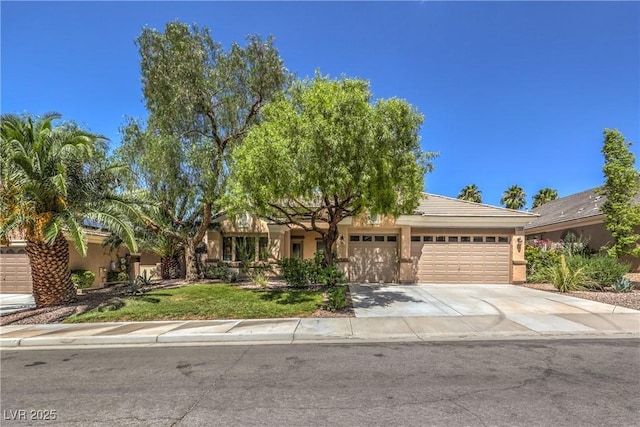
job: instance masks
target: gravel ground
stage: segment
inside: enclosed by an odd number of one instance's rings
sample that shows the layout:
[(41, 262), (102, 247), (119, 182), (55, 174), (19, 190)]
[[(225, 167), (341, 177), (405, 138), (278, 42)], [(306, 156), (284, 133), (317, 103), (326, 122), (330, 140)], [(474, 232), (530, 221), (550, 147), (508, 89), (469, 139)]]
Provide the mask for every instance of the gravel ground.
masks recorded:
[[(633, 309), (640, 310), (640, 273), (635, 273), (626, 275), (635, 284), (635, 290), (631, 292), (593, 291), (575, 291), (566, 293), (566, 295), (595, 301), (604, 303)], [(521, 286), (557, 293), (560, 292), (551, 284), (540, 284), (526, 283)]]
[[(128, 286), (124, 284), (120, 284), (89, 292), (83, 295), (79, 295), (76, 302), (62, 306), (28, 309), (7, 314), (0, 316), (0, 326), (15, 325), (60, 323), (68, 316), (83, 313), (111, 300), (127, 296)], [(317, 310), (311, 317), (327, 318), (332, 317), (355, 317), (352, 307), (350, 294), (347, 288), (347, 305), (345, 309), (334, 312), (321, 309)], [(182, 280), (168, 280), (157, 282), (149, 286), (142, 288), (142, 292), (187, 285), (188, 283)], [(237, 285), (250, 289), (284, 289), (288, 287), (283, 281), (272, 281), (267, 287), (263, 288), (246, 283), (240, 283)], [(205, 280), (197, 283), (219, 283)]]

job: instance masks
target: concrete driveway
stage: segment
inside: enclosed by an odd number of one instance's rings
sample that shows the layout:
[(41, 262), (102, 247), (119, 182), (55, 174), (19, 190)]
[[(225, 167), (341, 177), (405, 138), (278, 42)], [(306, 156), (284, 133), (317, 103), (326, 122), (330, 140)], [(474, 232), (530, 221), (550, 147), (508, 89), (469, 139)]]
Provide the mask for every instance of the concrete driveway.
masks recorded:
[(30, 308), (35, 306), (35, 302), (31, 294), (0, 294), (0, 314), (5, 314), (9, 313), (26, 308)]
[(593, 314), (618, 313), (639, 313), (638, 311), (626, 308), (573, 297), (536, 290), (519, 286), (499, 284), (493, 285), (487, 284), (461, 285), (455, 284), (377, 285), (351, 284), (350, 289), (356, 317), (457, 316), (507, 316), (511, 319), (520, 315), (543, 314)]

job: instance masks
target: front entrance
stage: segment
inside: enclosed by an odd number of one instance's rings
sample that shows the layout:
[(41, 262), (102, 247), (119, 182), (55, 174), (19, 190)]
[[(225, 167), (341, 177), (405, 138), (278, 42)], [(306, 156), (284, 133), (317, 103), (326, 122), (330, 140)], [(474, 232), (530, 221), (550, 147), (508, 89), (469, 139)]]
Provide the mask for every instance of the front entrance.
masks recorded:
[(361, 235), (351, 235), (349, 238), (349, 266), (348, 270), (349, 280), (353, 282), (366, 283), (389, 283), (397, 281), (398, 247), (398, 235), (385, 235), (363, 234)]

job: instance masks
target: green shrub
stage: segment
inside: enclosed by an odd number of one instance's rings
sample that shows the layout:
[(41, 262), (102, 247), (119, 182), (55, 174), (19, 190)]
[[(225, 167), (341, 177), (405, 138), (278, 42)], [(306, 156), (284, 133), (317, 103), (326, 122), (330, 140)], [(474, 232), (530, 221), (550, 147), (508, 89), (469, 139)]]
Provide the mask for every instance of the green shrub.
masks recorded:
[(231, 272), (228, 265), (225, 263), (221, 263), (218, 265), (208, 265), (205, 270), (205, 277), (208, 279), (218, 279), (224, 282), (228, 282), (230, 280)]
[(93, 284), (96, 276), (92, 271), (88, 270), (73, 270), (71, 273), (71, 280), (75, 287), (80, 289), (87, 288), (91, 287)]
[(258, 269), (252, 273), (250, 276), (251, 283), (258, 286), (265, 287), (268, 285), (268, 281), (265, 273), (263, 269)]
[(107, 273), (107, 282), (126, 282), (130, 279), (129, 278), (126, 272), (110, 271), (108, 272)]
[(577, 263), (568, 264), (565, 257), (565, 256), (561, 254), (559, 263), (550, 267), (546, 267), (543, 273), (554, 286), (562, 293), (577, 290), (582, 290), (590, 284), (591, 280), (589, 276), (585, 271), (585, 266), (577, 266)]
[(278, 261), (278, 266), (280, 269), (280, 275), (286, 282), (289, 286), (296, 287), (303, 287), (309, 284), (309, 264), (303, 260), (298, 258), (285, 258)]
[(551, 267), (557, 264), (559, 261), (561, 254), (554, 250), (546, 250), (541, 247), (536, 247), (528, 245), (525, 248), (525, 259), (527, 262), (527, 282), (536, 283), (546, 281), (544, 277), (543, 270)]
[(317, 251), (312, 259), (305, 260), (307, 270), (307, 274), (309, 282), (315, 284), (322, 283), (323, 279), (324, 271), (324, 253), (321, 251)]
[(622, 262), (613, 257), (606, 255), (600, 255), (589, 258), (588, 263), (587, 272), (592, 280), (592, 287), (602, 290), (606, 287), (612, 286), (618, 283), (630, 269), (630, 265)]
[(338, 284), (345, 283), (347, 280), (343, 272), (338, 269), (337, 267), (332, 265), (327, 267), (322, 270), (322, 274), (321, 283), (328, 286), (334, 286)]
[(634, 287), (632, 283), (629, 278), (625, 277), (622, 277), (616, 282), (612, 285), (612, 290), (615, 292), (629, 292), (633, 291)]
[(343, 309), (347, 305), (346, 296), (346, 286), (337, 286), (329, 289), (327, 293), (327, 301), (325, 305), (325, 308), (330, 311), (335, 311)]

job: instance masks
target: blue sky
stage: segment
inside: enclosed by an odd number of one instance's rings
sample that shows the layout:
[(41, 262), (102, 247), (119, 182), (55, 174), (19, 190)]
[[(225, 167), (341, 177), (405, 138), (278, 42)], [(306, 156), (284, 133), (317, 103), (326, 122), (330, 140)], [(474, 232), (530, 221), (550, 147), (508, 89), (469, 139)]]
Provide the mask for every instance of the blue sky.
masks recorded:
[(425, 191), (455, 197), (464, 185), (475, 183), (482, 190), (484, 202), (497, 205), (504, 190), (513, 183), (524, 187), (530, 207), (532, 195), (543, 187), (556, 188), (562, 196), (602, 184), (602, 128), (617, 128), (631, 141), (637, 158), (640, 145), (640, 2), (134, 2), (1, 2), (1, 105), (2, 113), (42, 113), (54, 110), (111, 139), (112, 147), (120, 143), (118, 130), (126, 116), (146, 117), (141, 90), (138, 53), (133, 41), (145, 25), (161, 30), (167, 21), (176, 20), (210, 28), (214, 38), (227, 48), (232, 41), (242, 42), (247, 34), (273, 35), (286, 67), (301, 77), (312, 76), (316, 69), (335, 78), (343, 75), (368, 79), (375, 97), (397, 97), (407, 99), (425, 115), (421, 142), (424, 150), (441, 152), (433, 172), (425, 177)]

